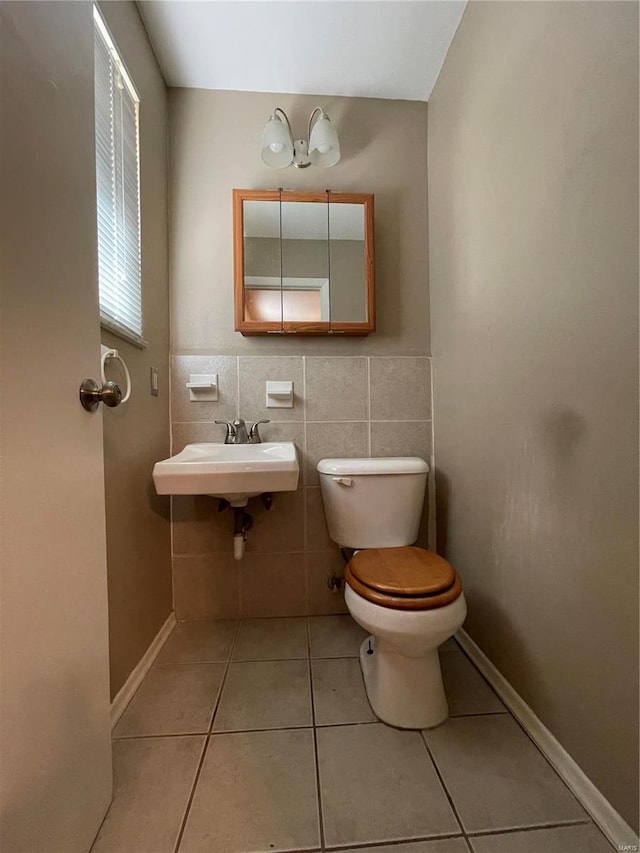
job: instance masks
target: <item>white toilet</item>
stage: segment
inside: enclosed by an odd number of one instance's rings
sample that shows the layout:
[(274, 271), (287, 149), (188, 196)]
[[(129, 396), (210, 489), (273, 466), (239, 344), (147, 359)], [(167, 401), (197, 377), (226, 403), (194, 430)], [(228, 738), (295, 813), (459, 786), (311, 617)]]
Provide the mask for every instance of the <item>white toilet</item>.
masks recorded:
[(368, 459), (323, 459), (317, 465), (330, 538), (342, 547), (356, 550), (346, 569), (345, 602), (354, 620), (372, 634), (361, 646), (360, 658), (367, 694), (373, 710), (382, 721), (399, 728), (418, 729), (436, 726), (448, 717), (448, 708), (441, 675), (438, 647), (458, 630), (466, 617), (466, 604), (459, 577), (449, 563), (432, 552), (411, 546), (417, 539), (428, 472), (427, 462), (416, 457)]

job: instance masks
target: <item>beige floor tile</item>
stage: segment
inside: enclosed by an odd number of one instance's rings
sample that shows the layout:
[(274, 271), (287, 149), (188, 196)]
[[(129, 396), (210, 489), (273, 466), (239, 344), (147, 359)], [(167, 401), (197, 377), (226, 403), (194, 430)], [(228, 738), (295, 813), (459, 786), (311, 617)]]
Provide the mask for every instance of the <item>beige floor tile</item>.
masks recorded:
[(112, 804), (92, 849), (92, 853), (173, 853), (206, 738), (197, 736), (135, 739), (113, 742), (114, 794)]
[(367, 634), (349, 615), (310, 617), (309, 622), (311, 658), (333, 657), (351, 657), (358, 656), (360, 647)]
[(574, 826), (550, 828), (472, 838), (471, 843), (474, 853), (611, 853), (614, 849), (592, 823)]
[(325, 837), (327, 845), (367, 844), (459, 832), (459, 827), (426, 750), (421, 749), (419, 733), (399, 730), (380, 724), (322, 728), (317, 729), (318, 756)]
[(177, 624), (161, 651), (157, 659), (158, 663), (227, 662), (238, 624), (237, 620), (221, 620), (209, 622), (185, 622)]
[(351, 723), (375, 722), (376, 718), (367, 699), (359, 659), (355, 658), (340, 658), (336, 659), (319, 659), (311, 661), (314, 704), (316, 725), (337, 725)]
[(313, 741), (311, 729), (215, 735), (211, 737), (180, 848), (180, 853), (235, 853), (246, 851), (297, 851), (319, 847), (319, 825)]
[(468, 848), (463, 838), (459, 838), (439, 839), (438, 840), (393, 844), (382, 847), (351, 848), (349, 853), (464, 853), (468, 853)]
[(175, 664), (155, 665), (148, 673), (114, 730), (114, 737), (154, 735), (207, 733), (225, 669), (226, 664), (214, 663), (210, 664)]
[(445, 651), (440, 653), (440, 658), (443, 680), (451, 716), (502, 712), (506, 713), (507, 709), (462, 651)]
[(242, 621), (233, 651), (232, 660), (268, 660), (308, 658), (308, 647), (307, 624), (306, 617), (294, 617), (292, 618), (268, 618), (246, 619)]
[(506, 829), (586, 819), (586, 813), (533, 744), (509, 714), (450, 718), (444, 725), (423, 733), (467, 832)]
[(213, 727), (213, 731), (240, 731), (244, 730), (308, 726), (312, 725), (309, 665), (307, 660), (239, 662), (230, 664)]

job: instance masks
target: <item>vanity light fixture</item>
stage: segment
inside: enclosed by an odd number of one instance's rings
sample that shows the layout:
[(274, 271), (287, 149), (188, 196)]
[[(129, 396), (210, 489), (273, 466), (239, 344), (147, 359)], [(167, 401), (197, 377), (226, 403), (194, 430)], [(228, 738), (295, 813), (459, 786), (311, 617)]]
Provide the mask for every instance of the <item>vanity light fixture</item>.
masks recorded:
[(303, 139), (294, 140), (290, 123), (286, 114), (281, 108), (276, 107), (267, 124), (263, 135), (261, 156), (264, 163), (271, 168), (284, 168), (292, 164), (298, 168), (306, 168), (311, 164), (323, 167), (334, 166), (340, 159), (340, 148), (338, 138), (329, 118), (321, 107), (316, 107), (310, 115), (308, 127), (308, 141)]

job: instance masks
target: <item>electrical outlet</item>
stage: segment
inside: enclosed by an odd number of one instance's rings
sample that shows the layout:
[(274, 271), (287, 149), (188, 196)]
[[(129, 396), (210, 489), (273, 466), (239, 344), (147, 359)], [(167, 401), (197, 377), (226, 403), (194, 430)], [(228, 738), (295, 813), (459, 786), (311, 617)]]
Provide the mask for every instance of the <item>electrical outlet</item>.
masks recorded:
[(154, 367), (150, 367), (150, 392), (152, 396), (158, 396), (158, 370)]

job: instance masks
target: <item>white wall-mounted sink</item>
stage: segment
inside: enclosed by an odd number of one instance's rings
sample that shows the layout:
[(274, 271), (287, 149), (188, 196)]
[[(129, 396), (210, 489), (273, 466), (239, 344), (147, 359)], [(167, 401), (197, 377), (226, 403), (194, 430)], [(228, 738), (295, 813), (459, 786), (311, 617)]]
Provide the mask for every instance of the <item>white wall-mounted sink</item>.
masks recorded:
[(233, 506), (245, 505), (248, 498), (267, 492), (292, 491), (298, 487), (299, 466), (295, 445), (291, 442), (266, 442), (257, 444), (237, 444), (203, 443), (189, 444), (179, 453), (154, 465), (153, 474), (154, 485), (158, 494), (188, 495), (204, 494), (227, 499)]

